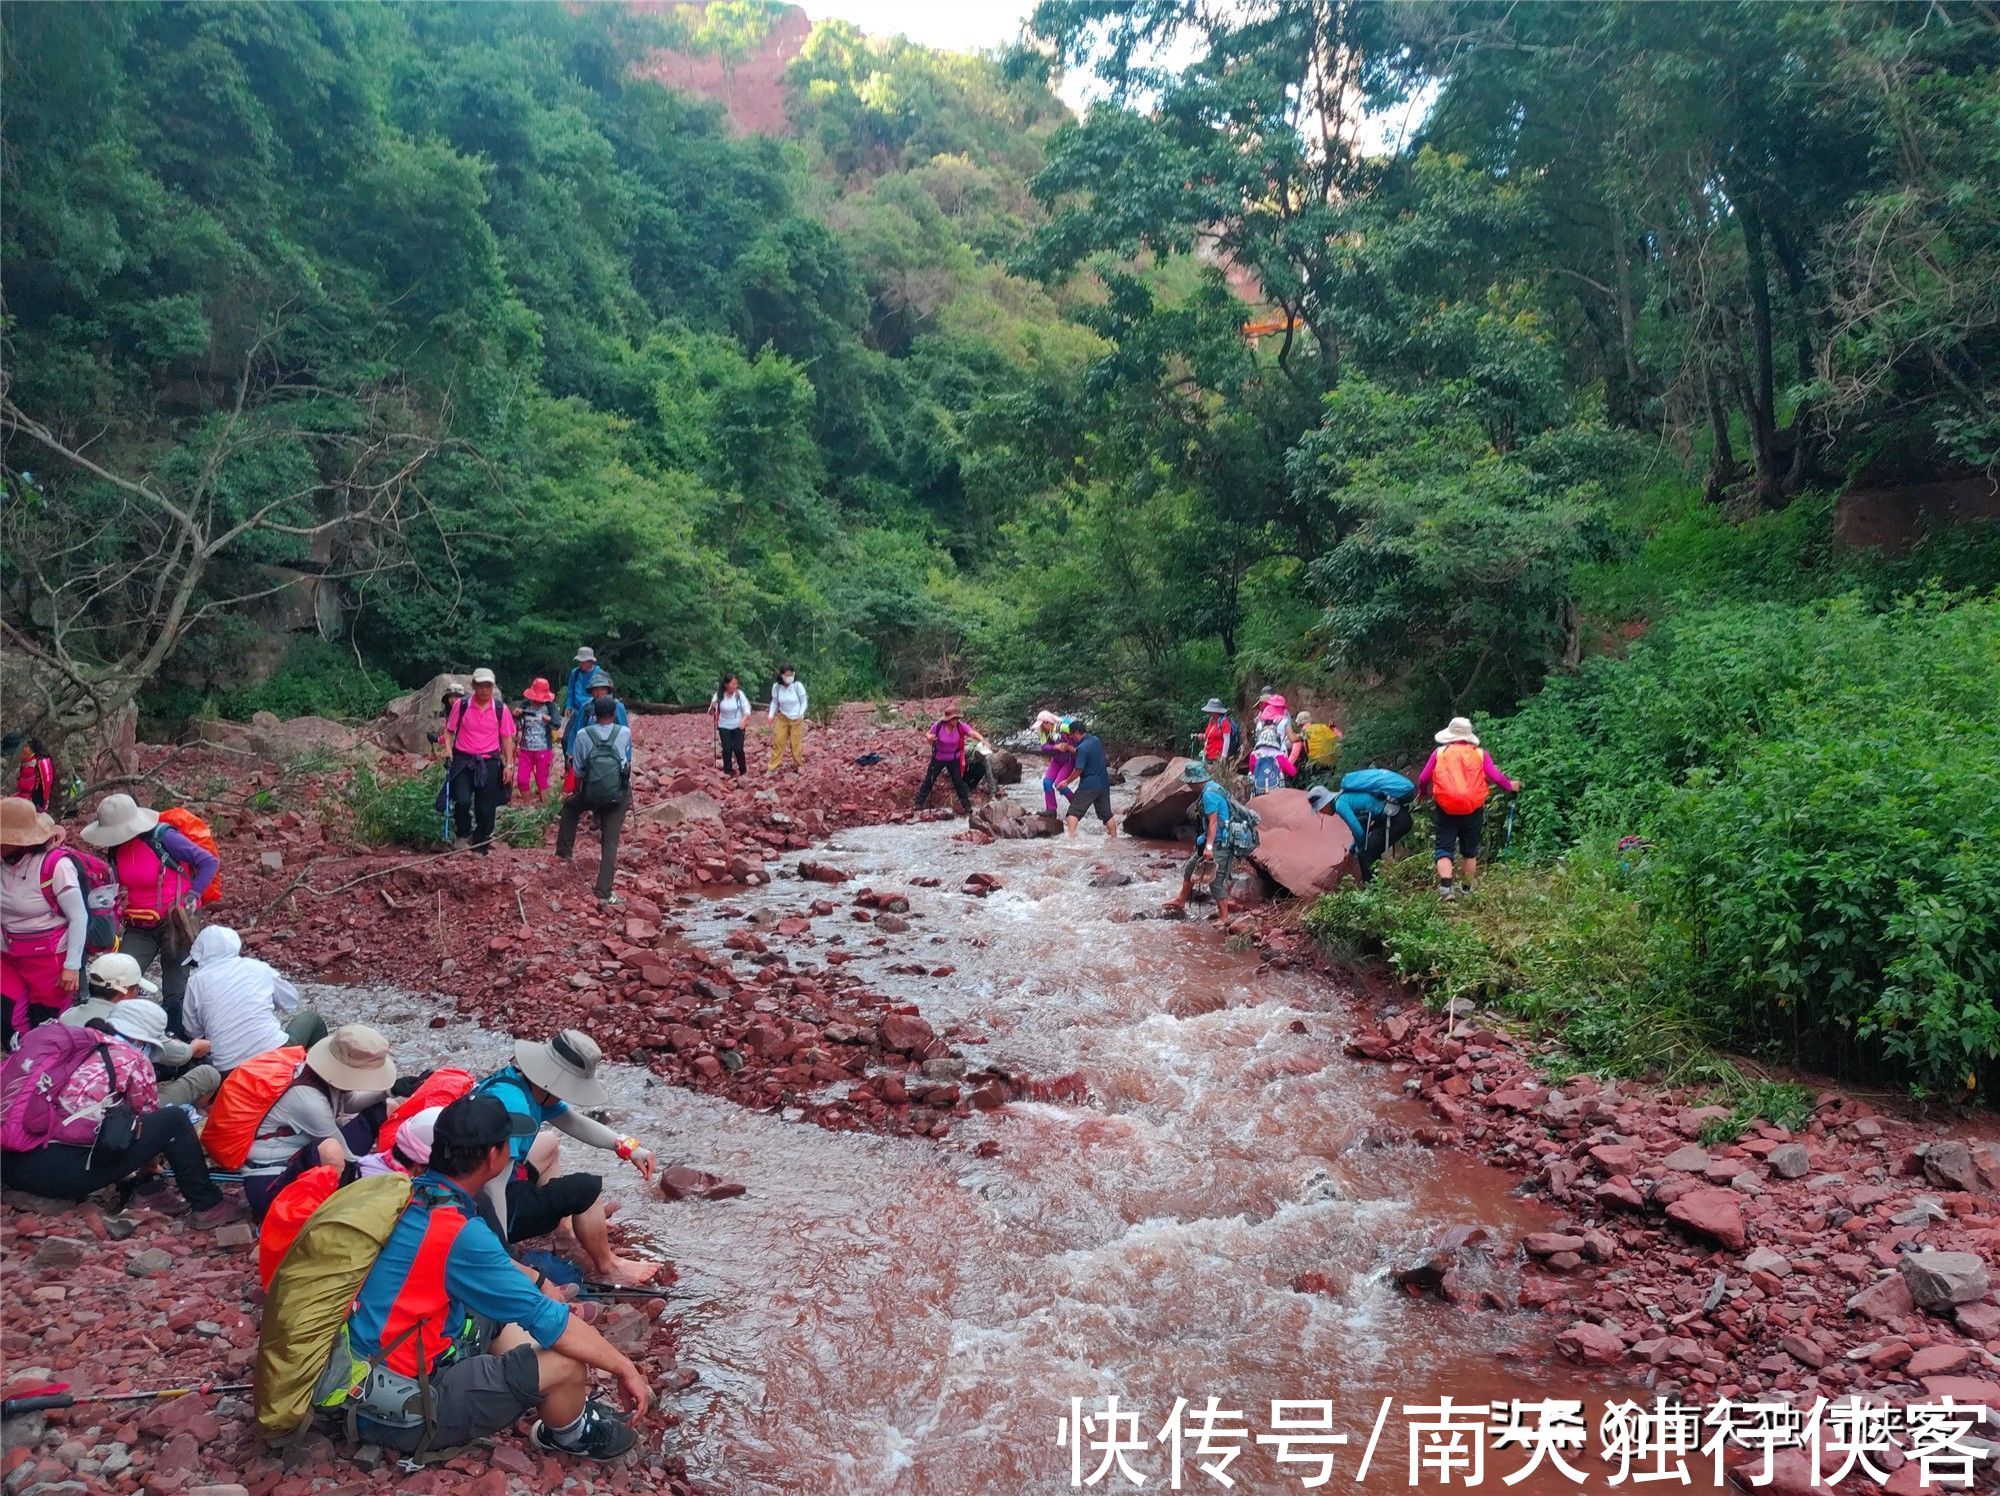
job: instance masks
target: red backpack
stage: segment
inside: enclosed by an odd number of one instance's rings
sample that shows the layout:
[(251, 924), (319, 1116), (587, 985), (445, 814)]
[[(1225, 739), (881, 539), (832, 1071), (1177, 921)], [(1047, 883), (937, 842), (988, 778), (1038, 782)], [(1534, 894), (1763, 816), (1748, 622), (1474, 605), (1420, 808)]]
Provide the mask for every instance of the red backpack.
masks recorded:
[(64, 858), (74, 862), (87, 910), (86, 954), (91, 956), (117, 950), (121, 932), (116, 877), (111, 867), (105, 860), (79, 848), (63, 845), (51, 849), (45, 854), (40, 873), (39, 887), (51, 911), (61, 913), (52, 885), (57, 867)]
[(390, 1151), (402, 1123), (428, 1108), (445, 1106), (470, 1093), (476, 1083), (476, 1076), (462, 1069), (446, 1067), (431, 1072), (406, 1099), (400, 1102), (381, 1127), (376, 1140), (376, 1152)]
[(307, 1053), (304, 1047), (288, 1046), (259, 1055), (228, 1073), (215, 1097), (201, 1132), (202, 1145), (217, 1166), (230, 1171), (241, 1168), (264, 1120), (295, 1079)]
[[(199, 847), (220, 859), (218, 843), (208, 822), (193, 812), (182, 807), (175, 807), (160, 812), (160, 824), (170, 827)], [(219, 872), (199, 897), (200, 904), (207, 905), (220, 899), (222, 895), (221, 876)]]
[(258, 1273), (266, 1291), (294, 1240), (320, 1205), (340, 1188), (344, 1169), (322, 1163), (306, 1170), (279, 1192), (269, 1207), (260, 1228)]

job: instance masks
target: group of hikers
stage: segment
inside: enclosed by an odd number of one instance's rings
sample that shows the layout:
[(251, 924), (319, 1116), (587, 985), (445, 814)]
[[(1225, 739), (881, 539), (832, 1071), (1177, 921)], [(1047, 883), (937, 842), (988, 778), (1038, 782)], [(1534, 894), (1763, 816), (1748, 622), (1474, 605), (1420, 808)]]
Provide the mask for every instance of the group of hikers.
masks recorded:
[[(1044, 710), (1037, 715), (1030, 729), (1034, 749), (1045, 761), (1042, 782), (1045, 814), (1064, 820), (1067, 835), (1074, 837), (1082, 820), (1094, 812), (1110, 838), (1118, 835), (1110, 795), (1112, 781), (1104, 744), (1083, 719)], [(991, 799), (1003, 794), (988, 739), (966, 719), (955, 701), (927, 731), (931, 757), (913, 805), (924, 810), (940, 773), (946, 777), (962, 809), (970, 816), (974, 794), (983, 786)], [(1058, 791), (1068, 799), (1066, 807), (1058, 808)]]

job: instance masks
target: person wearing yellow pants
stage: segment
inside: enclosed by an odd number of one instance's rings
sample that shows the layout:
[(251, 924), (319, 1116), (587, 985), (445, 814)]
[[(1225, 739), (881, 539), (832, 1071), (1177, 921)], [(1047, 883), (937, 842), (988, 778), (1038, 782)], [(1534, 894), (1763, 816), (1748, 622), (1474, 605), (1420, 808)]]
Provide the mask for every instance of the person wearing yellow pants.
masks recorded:
[(782, 664), (772, 688), (768, 716), (771, 727), (771, 744), (767, 772), (777, 773), (788, 752), (796, 769), (802, 769), (805, 761), (804, 748), (808, 702), (807, 690), (790, 664)]

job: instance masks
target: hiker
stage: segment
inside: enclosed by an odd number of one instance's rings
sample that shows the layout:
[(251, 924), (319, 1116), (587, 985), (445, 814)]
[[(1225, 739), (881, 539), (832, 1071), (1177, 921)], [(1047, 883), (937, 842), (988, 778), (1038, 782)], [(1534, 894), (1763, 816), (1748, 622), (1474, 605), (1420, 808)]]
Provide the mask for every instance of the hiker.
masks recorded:
[(1180, 892), (1164, 906), (1175, 913), (1184, 913), (1197, 876), (1205, 869), (1212, 869), (1208, 887), (1220, 921), (1227, 921), (1236, 910), (1229, 896), (1237, 852), (1237, 839), (1232, 834), (1232, 801), (1204, 763), (1188, 763), (1182, 771), (1185, 783), (1202, 786), (1198, 812), (1201, 826), (1192, 854), (1184, 865)]
[(65, 838), (61, 827), (21, 796), (0, 799), (0, 1049), (11, 1048), (14, 1036), (59, 1015), (76, 998), (81, 988), (89, 918), (83, 882), (74, 857), (53, 856)]
[(28, 1034), (0, 1070), (0, 1184), (50, 1198), (81, 1201), (104, 1187), (129, 1185), (150, 1174), (156, 1160), (164, 1158), (198, 1228), (208, 1230), (241, 1218), (242, 1209), (225, 1199), (211, 1177), (193, 1121), (180, 1105), (160, 1106), (153, 1067), (141, 1051), (117, 1035), (52, 1022)]
[(1069, 790), (1070, 800), (1066, 815), (1066, 835), (1073, 838), (1084, 815), (1094, 809), (1104, 827), (1106, 838), (1116, 838), (1117, 830), (1113, 817), (1108, 763), (1103, 745), (1082, 720), (1072, 720), (1069, 737), (1073, 745), (1073, 767)]
[(586, 713), (591, 697), (591, 679), (599, 670), (594, 650), (586, 646), (577, 651), (572, 668), (566, 678), (563, 696), (563, 758), (567, 763), (573, 744), (574, 735), (587, 723)]
[[(1518, 793), (1519, 785), (1503, 773), (1485, 750), (1467, 718), (1455, 717), (1434, 736), (1437, 745), (1416, 779), (1418, 795), (1429, 794), (1434, 803), (1436, 873), (1440, 898), (1452, 901), (1461, 889), (1469, 895), (1476, 879), (1486, 801), (1493, 785), (1509, 793)], [(1455, 885), (1455, 859), (1462, 864), (1462, 876)]]
[(499, 1098), (516, 1121), (511, 1141), (514, 1169), (493, 1181), (488, 1190), (511, 1244), (547, 1234), (567, 1220), (597, 1279), (628, 1286), (642, 1285), (657, 1274), (659, 1265), (625, 1259), (612, 1251), (600, 1176), (588, 1174), (553, 1176), (559, 1146), (553, 1135), (542, 1135), (544, 1123), (588, 1146), (603, 1149), (632, 1164), (648, 1183), (653, 1179), (654, 1155), (633, 1137), (622, 1135), (572, 1108), (603, 1105), (610, 1095), (596, 1074), (603, 1055), (597, 1043), (578, 1029), (565, 1029), (547, 1041), (517, 1040), (514, 1063), (478, 1082), (477, 1094)]
[(256, 1126), (242, 1165), (245, 1193), (254, 1214), (261, 1218), (275, 1196), (299, 1174), (321, 1162), (336, 1167), (373, 1149), (373, 1141), (386, 1113), (387, 1094), (397, 1075), (386, 1038), (371, 1027), (348, 1023), (311, 1046)]
[(88, 970), (89, 996), (62, 1014), (62, 1023), (116, 1033), (144, 1053), (154, 1067), (159, 1105), (204, 1108), (220, 1087), (223, 1075), (207, 1060), (210, 1047), (206, 1040), (185, 1041), (169, 1035), (164, 1008), (150, 999), (159, 989), (142, 975), (135, 960), (121, 953), (109, 952), (94, 958)]
[(489, 854), (497, 810), (506, 798), (508, 778), (514, 773), (515, 729), (511, 711), (497, 696), (497, 679), (491, 668), (480, 667), (473, 672), (472, 696), (460, 702), (448, 720), (440, 742), (447, 762), (447, 794), (452, 811), (454, 835), (461, 839), (471, 836), (471, 847), (482, 855)]
[(767, 716), (771, 729), (771, 744), (767, 773), (776, 773), (788, 751), (797, 770), (803, 770), (808, 692), (791, 664), (781, 664), (771, 691)]
[(967, 749), (962, 772), (968, 795), (976, 799), (983, 785), (987, 804), (1004, 797), (1004, 791), (999, 779), (998, 771), (993, 761), (993, 747), (988, 741), (982, 739), (970, 744)]
[(1046, 759), (1042, 783), (1044, 794), (1045, 815), (1056, 816), (1060, 813), (1056, 790), (1067, 783), (1074, 773), (1074, 743), (1069, 734), (1069, 722), (1052, 712), (1045, 710), (1037, 714), (1033, 727), (1040, 739), (1036, 751)]
[(1234, 758), (1238, 744), (1238, 731), (1228, 708), (1219, 698), (1211, 697), (1202, 710), (1209, 720), (1201, 736), (1199, 756), (1203, 762), (1211, 766), (1228, 763)]
[(537, 802), (547, 801), (550, 788), (555, 727), (554, 694), (546, 678), (536, 677), (524, 692), (521, 704), (515, 713), (517, 745), (515, 789), (523, 797), (533, 788)]
[(742, 690), (738, 676), (733, 671), (723, 675), (711, 700), (709, 713), (717, 731), (723, 774), (741, 777), (746, 773), (745, 744), (746, 725), (753, 712), (752, 704)]
[(1290, 765), (1291, 723), (1283, 696), (1270, 695), (1261, 702), (1252, 731), (1251, 764), (1252, 796), (1282, 786)]
[(160, 962), (161, 1003), (168, 1013), (170, 1031), (185, 1038), (180, 1014), (190, 970), (183, 964), (200, 923), (195, 908), (219, 873), (218, 856), (163, 821), (160, 813), (139, 806), (131, 796), (119, 792), (106, 797), (82, 833), (83, 841), (105, 850), (118, 890), (125, 923), (118, 946), (146, 971), (156, 959)]
[(939, 774), (945, 773), (962, 808), (969, 815), (972, 808), (964, 770), (964, 761), (969, 743), (986, 741), (976, 728), (963, 720), (960, 706), (955, 702), (946, 706), (940, 719), (931, 726), (927, 733), (931, 746), (931, 757), (914, 803), (916, 809), (927, 809), (928, 797)]
[(607, 1405), (588, 1396), (591, 1369), (613, 1375), (636, 1420), (650, 1407), (650, 1389), (636, 1366), (557, 1296), (538, 1288), (533, 1274), (513, 1261), (474, 1201), (511, 1167), (509, 1113), (491, 1097), (471, 1096), (447, 1106), (434, 1123), (428, 1168), (412, 1181), (411, 1195), (357, 1291), (331, 1361), (345, 1373), (318, 1401), (344, 1403), (354, 1414), (353, 1430), (363, 1441), (405, 1452), (440, 1453), (504, 1431), (529, 1412), (539, 1412), (530, 1439), (542, 1451), (597, 1460), (616, 1459), (635, 1447), (639, 1436)]
[(1370, 882), (1375, 864), (1406, 836), (1411, 828), (1410, 807), (1417, 795), (1417, 787), (1403, 775), (1384, 769), (1363, 769), (1342, 776), (1338, 793), (1318, 787), (1308, 793), (1317, 811), (1339, 815), (1350, 831), (1362, 883)]
[(579, 820), (586, 809), (594, 814), (600, 835), (600, 853), (595, 892), (601, 904), (620, 905), (613, 886), (622, 825), (630, 806), (630, 779), (632, 760), (632, 738), (629, 728), (616, 720), (615, 703), (606, 697), (593, 702), (595, 721), (577, 738), (570, 763), (576, 779), (575, 790), (564, 799), (555, 846), (555, 858), (567, 862), (572, 856)]
[(36, 810), (53, 814), (57, 796), (56, 773), (53, 758), (39, 740), (20, 733), (9, 733), (0, 744), (0, 752), (16, 763), (16, 795), (29, 801)]
[(196, 937), (187, 963), (192, 969), (183, 1007), (183, 1025), (189, 1037), (207, 1042), (210, 1062), (225, 1075), (257, 1056), (288, 1045), (309, 1048), (325, 1037), (329, 1029), (321, 1016), (304, 1006), (298, 989), (266, 962), (241, 955), (241, 938), (233, 928), (218, 925), (204, 928)]

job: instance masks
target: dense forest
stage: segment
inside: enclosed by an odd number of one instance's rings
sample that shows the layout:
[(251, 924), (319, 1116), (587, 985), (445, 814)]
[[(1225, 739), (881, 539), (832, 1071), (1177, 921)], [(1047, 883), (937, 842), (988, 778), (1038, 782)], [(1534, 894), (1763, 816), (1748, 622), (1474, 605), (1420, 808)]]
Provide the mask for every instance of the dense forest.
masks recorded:
[[(492, 662), (508, 681), (552, 670), (588, 640), (635, 697), (704, 701), (717, 672), (798, 661), (824, 700), (970, 688), (997, 719), (1039, 704), (1086, 705), (1117, 735), (1179, 740), (1198, 701), (1280, 683), (1347, 727), (1342, 764), (1415, 762), (1445, 715), (1473, 713), (1529, 787), (1491, 899), (1447, 917), (1410, 877), (1330, 901), (1314, 916), (1330, 940), (1377, 946), (1436, 990), (1500, 996), (1601, 1068), (1703, 1071), (1713, 1043), (1962, 1094), (2000, 1061), (1999, 537), (1977, 510), (2000, 469), (2000, 27), (1982, 4), (1499, 4), (1478, 0), (1295, 0), (1241, 7), (1047, 0), (1006, 55), (962, 58), (819, 24), (789, 68), (784, 137), (732, 137), (718, 108), (634, 72), (655, 48), (741, 60), (778, 17), (775, 6), (726, 0), (704, 7), (272, 4), (12, 7), (5, 28), (5, 595), (10, 694), (83, 728), (138, 700), (164, 725), (191, 711), (360, 710), (440, 669)], [(1897, 544), (1873, 549), (1841, 538), (1840, 493), (1869, 494)], [(1089, 71), (1098, 101), (1075, 119), (1051, 90)]]

